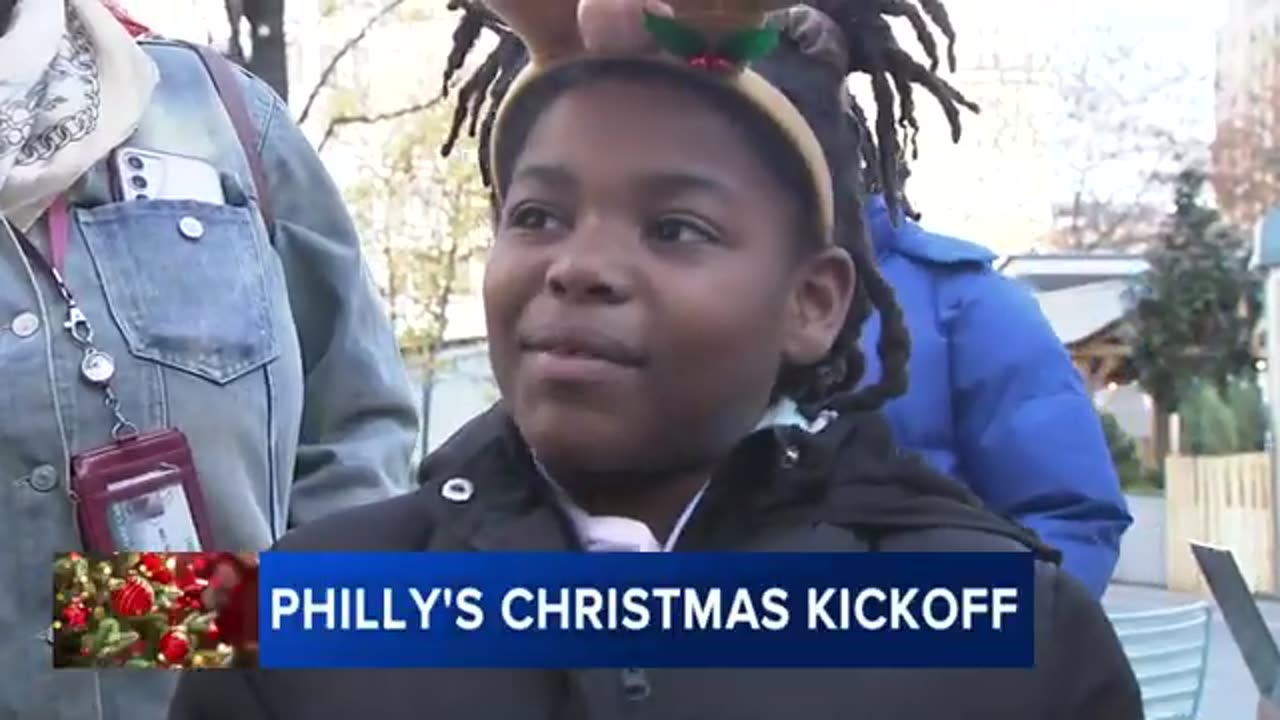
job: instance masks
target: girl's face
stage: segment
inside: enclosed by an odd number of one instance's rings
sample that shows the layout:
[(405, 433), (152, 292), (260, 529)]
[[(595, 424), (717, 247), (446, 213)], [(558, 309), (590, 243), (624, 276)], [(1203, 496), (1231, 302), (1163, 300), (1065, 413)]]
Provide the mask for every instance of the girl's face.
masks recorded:
[(843, 250), (798, 253), (799, 208), (740, 131), (712, 105), (686, 91), (654, 83), (613, 81), (590, 84), (566, 92), (542, 112), (516, 162), (502, 208), (484, 288), (492, 365), (506, 405), (537, 457), (556, 474), (647, 474), (707, 469), (753, 427), (765, 410), (782, 364), (810, 365), (824, 358), (843, 322), (852, 295), (853, 267)]

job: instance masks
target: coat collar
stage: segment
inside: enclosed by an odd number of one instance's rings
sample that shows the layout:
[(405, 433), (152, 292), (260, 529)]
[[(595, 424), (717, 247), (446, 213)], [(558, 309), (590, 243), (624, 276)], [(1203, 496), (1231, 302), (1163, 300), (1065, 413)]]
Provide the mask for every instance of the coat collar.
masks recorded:
[(882, 195), (872, 195), (865, 200), (864, 208), (867, 230), (878, 258), (884, 259), (888, 255), (903, 255), (920, 262), (942, 265), (990, 265), (998, 256), (987, 248), (975, 243), (926, 230), (898, 209), (896, 225)]
[[(419, 476), (428, 502), (435, 507), (433, 515), (444, 518), (456, 539), (468, 549), (492, 551), (511, 550), (575, 550), (580, 548), (568, 517), (560, 507), (553, 484), (544, 476), (511, 418), (499, 404), (469, 422), (423, 462)], [(740, 512), (763, 512), (792, 503), (796, 496), (814, 494), (805, 482), (777, 483), (780, 474), (801, 474), (813, 478), (831, 478), (831, 474), (811, 471), (826, 466), (848, 430), (836, 427), (832, 415), (822, 415), (811, 421), (791, 402), (776, 406), (738, 447), (716, 473), (694, 519), (703, 514), (704, 507), (730, 503)], [(441, 492), (442, 483), (463, 478), (474, 488), (472, 496), (464, 503), (448, 501)]]
[[(1044, 559), (1057, 562), (1061, 555), (1041, 543), (1032, 531), (988, 511), (966, 487), (931, 470), (917, 459), (896, 450), (889, 427), (877, 413), (850, 413), (833, 419), (815, 433), (793, 424), (776, 425), (753, 433), (742, 441), (714, 474), (706, 494), (685, 531), (680, 547), (723, 550), (749, 546), (761, 528), (783, 524), (809, 525), (823, 523), (871, 533), (901, 533), (918, 529), (959, 528), (1012, 538)], [(450, 549), (489, 551), (561, 551), (582, 549), (513, 421), (499, 405), (469, 422), (424, 462), (420, 470), (423, 496), (436, 523), (435, 535), (448, 534)], [(450, 501), (441, 490), (444, 483), (461, 478), (474, 489), (465, 502)]]

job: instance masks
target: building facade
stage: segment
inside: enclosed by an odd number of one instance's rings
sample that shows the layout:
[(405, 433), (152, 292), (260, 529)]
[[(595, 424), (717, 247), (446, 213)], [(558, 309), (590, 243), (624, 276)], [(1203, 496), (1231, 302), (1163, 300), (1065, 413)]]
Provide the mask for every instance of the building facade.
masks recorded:
[(1269, 208), (1280, 205), (1280, 3), (1275, 0), (1229, 0), (1226, 20), (1219, 34), (1217, 46), (1216, 105), (1217, 129), (1213, 150), (1215, 195), (1227, 218), (1243, 227), (1253, 227)]

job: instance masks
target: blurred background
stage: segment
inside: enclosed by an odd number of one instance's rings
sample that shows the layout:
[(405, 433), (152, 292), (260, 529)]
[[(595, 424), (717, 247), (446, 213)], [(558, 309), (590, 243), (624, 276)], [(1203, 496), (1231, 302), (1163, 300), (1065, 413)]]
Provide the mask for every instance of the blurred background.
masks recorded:
[[(1280, 386), (1267, 357), (1280, 352), (1276, 329), (1280, 242), (1280, 0), (1078, 0), (1068, 3), (1033, 3), (1022, 0), (952, 0), (947, 6), (959, 36), (951, 83), (982, 107), (981, 115), (965, 117), (962, 140), (952, 145), (939, 110), (922, 101), (919, 152), (906, 192), (930, 229), (985, 243), (1003, 257), (998, 268), (1034, 292), (1095, 397), (1136, 521), (1127, 537), (1109, 603), (1119, 611), (1185, 606), (1206, 592), (1185, 545), (1190, 537), (1233, 547), (1252, 588), (1263, 597), (1277, 594), (1276, 408), (1266, 389)], [(488, 372), (478, 291), (489, 233), (488, 207), (468, 144), (447, 161), (437, 152), (453, 114), (440, 91), (454, 21), (441, 0), (118, 0), (126, 9), (161, 34), (213, 44), (275, 86), (321, 152), (361, 227), (370, 264), (422, 392), (425, 452), (498, 397)], [(1256, 694), (1225, 630), (1215, 618), (1208, 652), (1192, 674), (1201, 717), (1251, 717)], [(919, 48), (905, 23), (900, 36), (907, 49)], [(1280, 620), (1280, 605), (1264, 604), (1264, 615)]]

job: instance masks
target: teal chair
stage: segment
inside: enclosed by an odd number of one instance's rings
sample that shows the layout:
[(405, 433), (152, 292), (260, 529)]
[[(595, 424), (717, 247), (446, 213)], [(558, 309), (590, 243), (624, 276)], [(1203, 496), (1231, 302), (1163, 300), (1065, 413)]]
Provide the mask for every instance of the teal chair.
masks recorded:
[(1199, 602), (1185, 606), (1133, 612), (1107, 612), (1125, 650), (1141, 688), (1146, 720), (1196, 720), (1204, 685), (1208, 654), (1211, 610), (1209, 604)]

